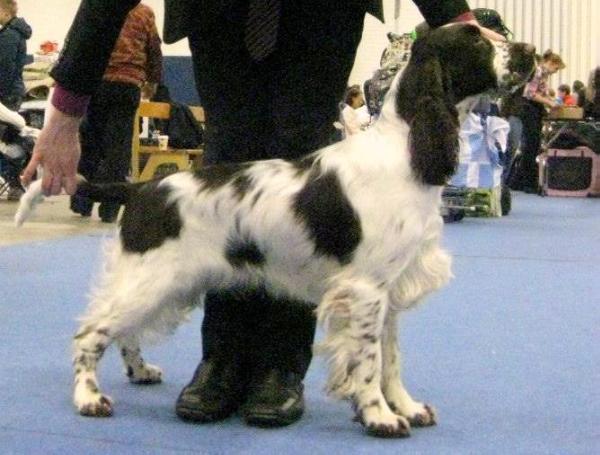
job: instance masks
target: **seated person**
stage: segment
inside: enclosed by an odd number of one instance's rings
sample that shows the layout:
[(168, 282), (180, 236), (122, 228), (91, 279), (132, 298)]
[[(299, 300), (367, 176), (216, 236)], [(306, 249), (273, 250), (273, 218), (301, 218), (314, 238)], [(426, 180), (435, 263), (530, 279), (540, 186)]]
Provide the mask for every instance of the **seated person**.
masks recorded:
[(585, 117), (600, 120), (600, 66), (591, 71), (587, 88), (584, 106)]
[(37, 130), (27, 127), (22, 116), (0, 103), (0, 176), (4, 182), (0, 187), (2, 193), (8, 188), (7, 200), (12, 201), (18, 201), (24, 192), (19, 176), (29, 159), (34, 145), (33, 139)]
[(358, 133), (366, 128), (370, 123), (370, 116), (366, 107), (363, 95), (359, 85), (354, 85), (348, 88), (347, 88), (341, 110), (341, 121), (344, 127), (344, 131), (346, 136)]

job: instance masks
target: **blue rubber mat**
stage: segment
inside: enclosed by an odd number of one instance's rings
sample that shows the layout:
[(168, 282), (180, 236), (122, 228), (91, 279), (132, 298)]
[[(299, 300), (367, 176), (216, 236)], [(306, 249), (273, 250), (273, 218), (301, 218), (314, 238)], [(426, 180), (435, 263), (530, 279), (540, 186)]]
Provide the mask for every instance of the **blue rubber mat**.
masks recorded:
[(468, 219), (446, 227), (445, 242), (454, 255), (454, 281), (422, 306), (406, 315), (400, 326), (405, 382), (414, 397), (435, 405), (440, 416), (437, 427), (413, 430), (410, 439), (381, 440), (365, 436), (357, 423), (352, 423), (350, 406), (324, 396), (325, 368), (322, 359), (314, 359), (305, 382), (307, 410), (301, 422), (286, 428), (266, 430), (247, 427), (236, 416), (218, 424), (198, 425), (182, 423), (174, 415), (174, 403), (180, 390), (190, 378), (200, 356), (200, 311), (161, 345), (144, 348), (146, 358), (164, 369), (164, 383), (152, 386), (134, 386), (127, 382), (115, 349), (109, 350), (99, 372), (101, 387), (116, 401), (113, 418), (97, 419), (78, 417), (71, 403), (70, 340), (76, 328), (76, 318), (84, 309), (89, 284), (100, 265), (103, 237), (88, 236), (2, 248), (0, 254), (0, 454), (155, 454), (180, 453), (221, 454), (384, 454), (600, 454), (600, 222), (600, 200), (544, 198), (517, 193), (512, 214), (502, 219)]

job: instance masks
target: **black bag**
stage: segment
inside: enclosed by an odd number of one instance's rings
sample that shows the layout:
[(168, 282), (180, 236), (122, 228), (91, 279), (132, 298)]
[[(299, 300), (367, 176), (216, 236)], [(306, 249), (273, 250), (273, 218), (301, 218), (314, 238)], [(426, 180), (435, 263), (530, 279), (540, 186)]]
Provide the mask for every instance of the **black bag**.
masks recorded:
[(203, 130), (201, 125), (195, 118), (192, 112), (188, 106), (174, 101), (171, 105), (170, 116), (165, 132), (169, 137), (169, 146), (176, 149), (194, 149), (199, 147), (203, 142)]

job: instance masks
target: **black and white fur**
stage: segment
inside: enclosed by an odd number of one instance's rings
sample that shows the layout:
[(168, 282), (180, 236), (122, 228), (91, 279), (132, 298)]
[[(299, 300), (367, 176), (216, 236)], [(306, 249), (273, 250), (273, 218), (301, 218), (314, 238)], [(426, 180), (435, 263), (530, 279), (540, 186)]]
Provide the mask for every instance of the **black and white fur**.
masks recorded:
[[(320, 150), (300, 161), (273, 160), (207, 167), (195, 172), (181, 172), (157, 181), (134, 185), (79, 185), (78, 193), (100, 200), (108, 199), (126, 204), (117, 239), (108, 255), (101, 283), (95, 290), (74, 340), (74, 404), (82, 415), (107, 416), (113, 413), (111, 400), (99, 388), (95, 369), (104, 352), (114, 340), (119, 345), (130, 381), (138, 383), (160, 382), (161, 370), (141, 359), (139, 345), (144, 336), (171, 332), (209, 290), (263, 284), (272, 292), (317, 305), (317, 315), (327, 334), (317, 350), (329, 357), (330, 371), (327, 390), (338, 397), (351, 399), (358, 419), (371, 435), (390, 437), (408, 436), (411, 425), (424, 426), (435, 424), (434, 408), (413, 399), (401, 383), (396, 321), (399, 313), (419, 303), (424, 296), (449, 282), (451, 257), (439, 246), (443, 223), (439, 211), (442, 188), (456, 166), (459, 111), (470, 104), (471, 96), (499, 87), (511, 72), (516, 46), (493, 45), (472, 25), (456, 25), (437, 29), (415, 43), (411, 61), (388, 94), (379, 121), (367, 131)], [(21, 223), (28, 215), (41, 192), (39, 183), (35, 183), (23, 198), (16, 220)], [(529, 65), (520, 73), (528, 73), (533, 67), (533, 53)]]

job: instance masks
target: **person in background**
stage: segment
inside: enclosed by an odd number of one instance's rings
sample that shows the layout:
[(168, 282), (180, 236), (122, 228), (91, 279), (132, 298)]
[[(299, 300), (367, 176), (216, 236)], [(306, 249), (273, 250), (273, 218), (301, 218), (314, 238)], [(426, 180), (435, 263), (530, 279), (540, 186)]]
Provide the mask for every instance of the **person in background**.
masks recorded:
[[(16, 0), (0, 0), (0, 104), (13, 111), (18, 111), (24, 96), (23, 68), (25, 64), (27, 52), (26, 42), (31, 36), (32, 30), (25, 20), (17, 17), (18, 7)], [(9, 186), (7, 196), (8, 201), (18, 201), (24, 191), (17, 175), (8, 179)], [(5, 128), (0, 125), (0, 134)]]
[(32, 32), (31, 28), (24, 19), (17, 17), (18, 7), (16, 0), (0, 0), (0, 102), (11, 110), (18, 111), (23, 99), (24, 93), (23, 70), (26, 61), (27, 53), (27, 47), (26, 42), (31, 36)]
[(562, 84), (558, 87), (557, 94), (557, 104), (564, 106), (576, 106), (576, 101), (575, 97), (571, 94), (571, 90), (568, 84)]
[[(92, 96), (89, 106), (80, 128), (81, 146), (81, 159), (79, 163), (79, 173), (91, 182), (121, 182), (126, 180), (130, 167), (134, 116), (140, 101), (142, 89), (146, 96), (151, 96), (161, 78), (162, 66), (161, 40), (158, 34), (153, 10), (147, 5), (141, 3), (129, 12), (111, 55), (101, 83)], [(86, 217), (91, 215), (93, 203), (90, 199), (80, 196), (72, 196), (70, 206), (72, 211)], [(104, 202), (99, 205), (99, 216), (103, 222), (111, 223), (116, 220), (120, 206), (114, 203)]]
[(524, 100), (520, 107), (519, 117), (522, 121), (523, 129), (521, 153), (514, 175), (511, 175), (509, 185), (511, 189), (531, 193), (536, 193), (538, 188), (538, 173), (536, 159), (541, 147), (541, 139), (542, 121), (547, 109), (553, 109), (558, 106), (555, 100), (549, 96), (548, 80), (549, 76), (566, 67), (560, 56), (548, 49), (543, 55), (532, 79), (525, 87), (523, 93)]
[(585, 86), (583, 82), (579, 80), (575, 80), (573, 83), (572, 88), (572, 93), (576, 100), (576, 104), (579, 108), (584, 106), (586, 97), (585, 92), (586, 91)]
[(341, 118), (344, 128), (344, 132), (346, 136), (355, 134), (366, 128), (370, 122), (370, 116), (366, 108), (363, 94), (359, 85), (353, 85), (347, 88), (342, 105), (341, 114)]
[[(196, 84), (206, 115), (206, 125), (204, 161), (206, 165), (270, 158), (298, 159), (329, 143), (339, 111), (338, 104), (343, 95), (361, 37), (366, 12), (382, 18), (382, 2), (378, 0), (348, 2), (317, 0), (278, 1), (272, 0), (226, 2), (190, 0), (166, 0), (164, 40), (169, 44), (187, 36), (195, 69)], [(203, 358), (191, 381), (182, 391), (176, 403), (176, 413), (181, 418), (197, 422), (210, 422), (223, 419), (238, 411), (247, 424), (266, 427), (278, 427), (296, 422), (304, 413), (303, 380), (312, 357), (315, 318), (310, 306), (270, 295), (263, 287), (207, 295), (202, 333)], [(53, 73), (58, 85), (53, 96), (47, 122), (36, 145), (31, 163), (23, 174), (23, 182), (30, 182), (36, 166), (43, 165), (42, 187), (45, 194), (59, 194), (63, 188), (72, 195), (76, 189), (76, 169), (78, 154), (77, 128), (90, 95), (97, 87), (126, 14), (136, 4), (136, 0), (107, 1), (83, 0), (70, 32), (67, 44)], [(478, 26), (465, 0), (414, 0), (431, 27), (437, 27), (453, 21), (465, 21)], [(503, 39), (494, 32), (482, 28), (482, 34), (493, 39)], [(268, 17), (267, 23), (256, 29), (254, 19)]]
[(585, 92), (585, 96), (584, 109), (585, 117), (600, 120), (600, 66), (590, 72), (588, 85)]

